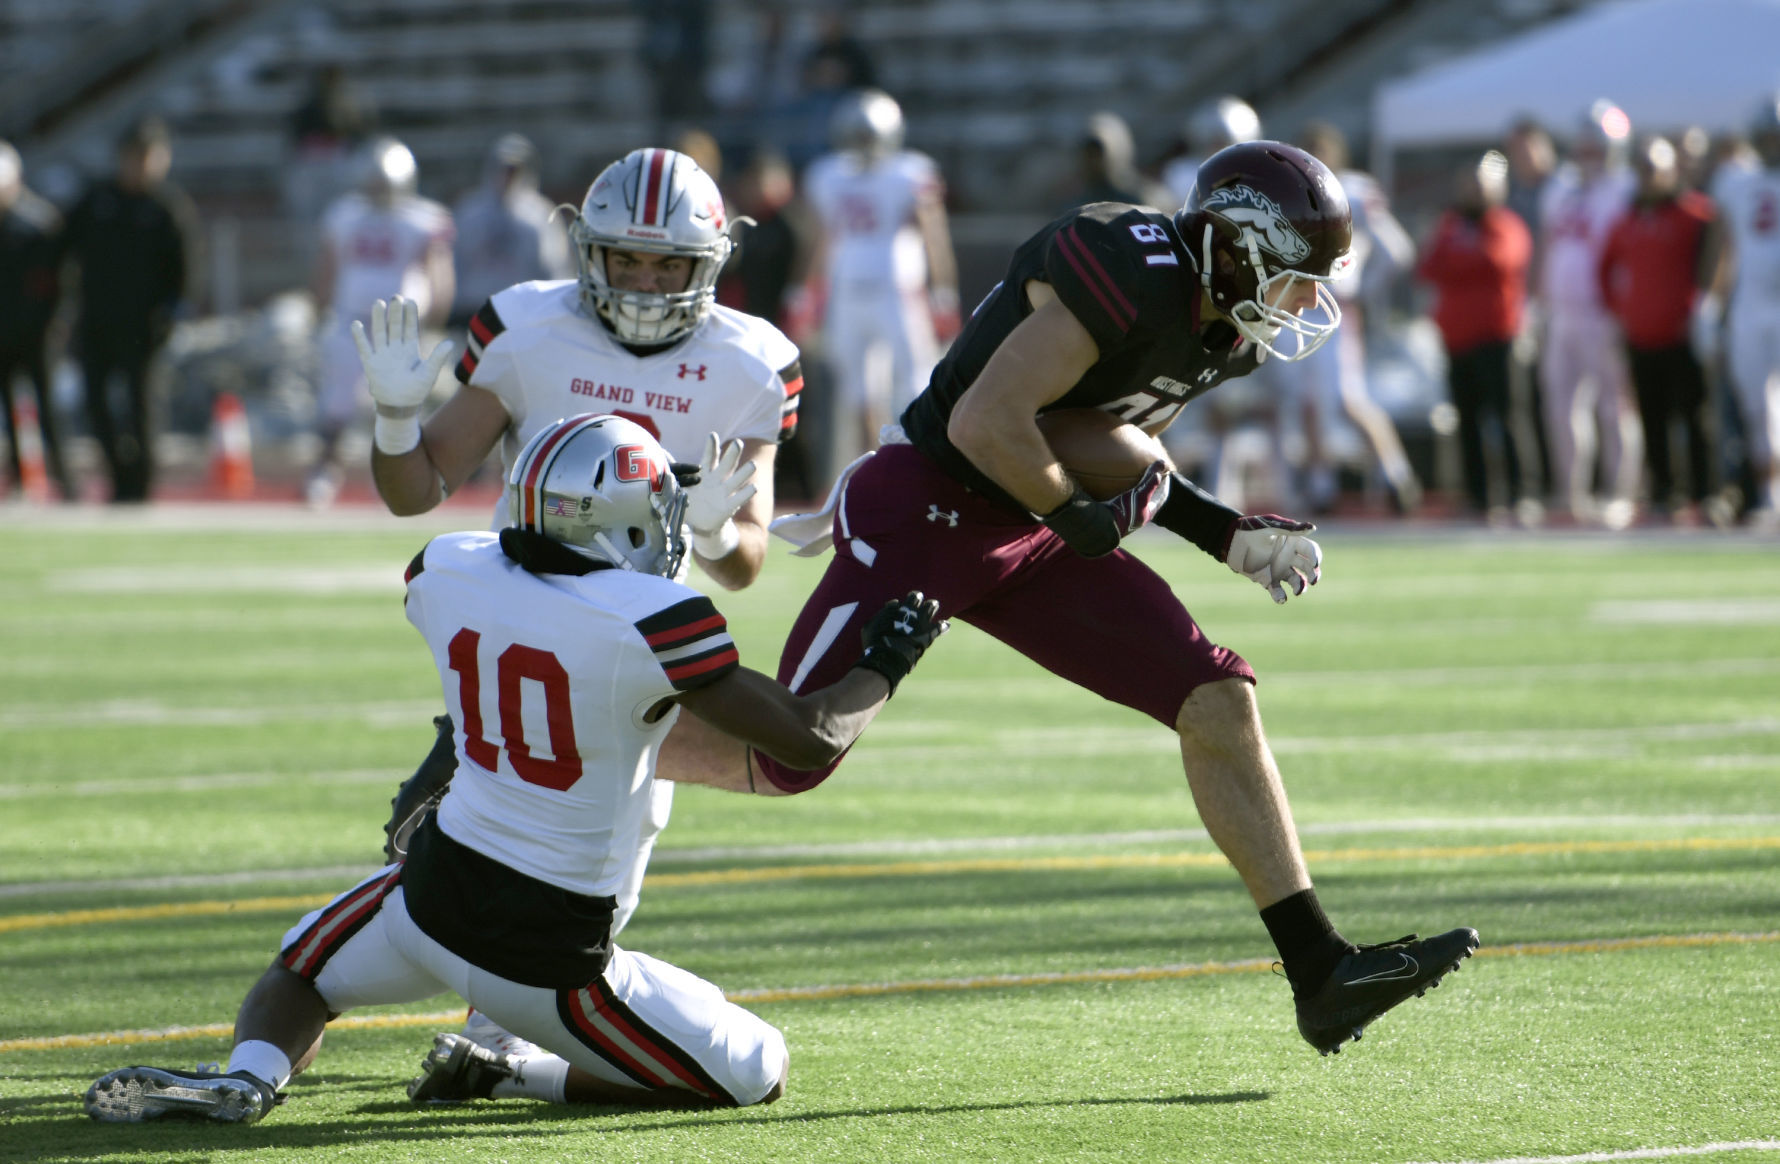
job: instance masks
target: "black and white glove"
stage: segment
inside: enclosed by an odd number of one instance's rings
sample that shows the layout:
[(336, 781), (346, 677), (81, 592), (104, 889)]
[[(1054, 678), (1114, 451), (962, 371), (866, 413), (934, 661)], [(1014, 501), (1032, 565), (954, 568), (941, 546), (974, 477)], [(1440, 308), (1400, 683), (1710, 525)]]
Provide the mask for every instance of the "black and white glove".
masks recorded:
[(373, 442), (385, 455), (398, 456), (413, 450), (421, 442), (420, 410), (454, 350), (450, 341), (441, 341), (423, 362), (419, 353), (419, 314), (416, 302), (397, 296), (387, 302), (379, 298), (372, 305), (369, 330), (362, 321), (353, 320), (350, 330), (359, 354), (376, 412)]
[(1322, 553), (1317, 542), (1303, 535), (1315, 529), (1315, 524), (1270, 514), (1239, 517), (1230, 527), (1222, 560), (1235, 572), (1266, 588), (1278, 604), (1284, 604), (1290, 595), (1303, 595), (1308, 587), (1319, 582)]
[(887, 678), (892, 696), (900, 681), (907, 676), (933, 641), (949, 629), (949, 622), (940, 618), (938, 600), (926, 599), (920, 591), (911, 591), (902, 598), (889, 601), (861, 629), (864, 653), (855, 666), (875, 671)]
[(1080, 486), (1063, 505), (1039, 518), (1081, 557), (1090, 558), (1104, 556), (1117, 548), (1121, 540), (1151, 520), (1168, 498), (1172, 480), (1171, 472), (1166, 463), (1159, 461), (1152, 464), (1134, 487), (1104, 502), (1096, 501)]
[(695, 482), (686, 487), (686, 520), (693, 534), (692, 543), (695, 552), (704, 559), (714, 561), (728, 556), (739, 545), (740, 533), (733, 518), (756, 494), (759, 487), (750, 481), (757, 468), (755, 461), (742, 462), (743, 445), (739, 438), (721, 446), (715, 432), (708, 435)]

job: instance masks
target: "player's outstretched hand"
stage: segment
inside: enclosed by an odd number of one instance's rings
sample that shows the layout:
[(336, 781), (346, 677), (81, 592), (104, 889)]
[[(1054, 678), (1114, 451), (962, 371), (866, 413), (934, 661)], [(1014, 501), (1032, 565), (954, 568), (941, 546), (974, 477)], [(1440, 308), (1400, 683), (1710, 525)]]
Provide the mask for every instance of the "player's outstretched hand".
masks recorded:
[(938, 600), (928, 599), (919, 591), (911, 591), (902, 598), (889, 601), (862, 628), (863, 655), (856, 665), (878, 672), (888, 680), (892, 694), (933, 642), (949, 629), (949, 622), (940, 618)]
[(758, 487), (751, 480), (757, 469), (755, 462), (742, 460), (743, 445), (739, 439), (720, 445), (717, 433), (708, 434), (695, 483), (687, 488), (686, 518), (693, 535), (693, 547), (701, 557), (713, 561), (725, 557), (738, 546), (740, 535), (733, 518), (756, 494)]
[(1303, 535), (1315, 529), (1314, 524), (1270, 514), (1239, 517), (1232, 525), (1224, 560), (1231, 569), (1267, 589), (1276, 603), (1284, 604), (1290, 595), (1303, 595), (1308, 587), (1319, 582), (1322, 553), (1317, 541)]
[(1172, 480), (1172, 472), (1167, 462), (1157, 461), (1150, 465), (1136, 485), (1103, 503), (1112, 511), (1122, 540), (1149, 522), (1161, 508), (1168, 497)]
[(397, 296), (390, 301), (378, 300), (372, 306), (369, 330), (362, 321), (354, 320), (350, 330), (360, 354), (371, 396), (380, 410), (417, 409), (427, 398), (454, 349), (449, 341), (441, 341), (423, 363), (419, 354), (420, 325), (417, 303)]

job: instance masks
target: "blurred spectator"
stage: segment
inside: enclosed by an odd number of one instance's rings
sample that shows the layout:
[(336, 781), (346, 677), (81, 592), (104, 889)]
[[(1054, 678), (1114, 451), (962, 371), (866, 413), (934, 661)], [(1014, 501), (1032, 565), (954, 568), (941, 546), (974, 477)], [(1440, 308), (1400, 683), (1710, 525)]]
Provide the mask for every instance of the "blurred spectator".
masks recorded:
[(34, 391), (46, 470), (65, 501), (77, 495), (64, 463), (45, 357), (45, 339), (59, 300), (58, 255), (61, 218), (53, 206), (24, 185), (20, 156), (11, 144), (0, 140), (0, 411), (4, 411), (9, 441), (11, 480), (16, 492), (23, 484), (19, 424), (13, 388), (16, 374), (23, 372)]
[[(1545, 329), (1537, 300), (1531, 301), (1523, 315), (1522, 331), (1511, 350), (1510, 372), (1515, 386), (1510, 398), (1515, 432), (1531, 433), (1532, 444), (1521, 449), (1530, 456), (1521, 465), (1525, 494), (1524, 515), (1531, 520), (1544, 510), (1538, 498), (1552, 479), (1549, 442), (1546, 430), (1544, 399), (1539, 370)], [(1502, 146), (1509, 165), (1505, 206), (1523, 220), (1533, 239), (1533, 255), (1529, 275), (1529, 290), (1536, 295), (1541, 264), (1541, 195), (1557, 170), (1557, 151), (1549, 133), (1535, 118), (1522, 116), (1511, 125)]]
[[(1542, 194), (1540, 213), (1542, 237), (1539, 289), (1546, 329), (1540, 369), (1553, 478), (1551, 485), (1555, 504), (1577, 521), (1599, 520), (1617, 529), (1630, 522), (1639, 469), (1640, 433), (1615, 324), (1602, 302), (1599, 275), (1600, 257), (1607, 233), (1629, 204), (1635, 181), (1625, 163), (1632, 126), (1624, 112), (1609, 102), (1599, 100), (1581, 120), (1571, 146), (1571, 164), (1558, 172)], [(1594, 498), (1596, 443), (1601, 454), (1602, 497)]]
[(1610, 230), (1601, 254), (1599, 273), (1604, 302), (1620, 323), (1642, 421), (1652, 506), (1660, 514), (1675, 513), (1670, 421), (1679, 419), (1686, 437), (1689, 500), (1703, 506), (1715, 485), (1714, 442), (1704, 378), (1690, 343), (1690, 326), (1700, 293), (1717, 269), (1713, 205), (1705, 195), (1682, 188), (1676, 151), (1668, 140), (1657, 136), (1641, 144), (1633, 158), (1638, 184), (1633, 206)]
[(1749, 170), (1727, 162), (1712, 187), (1726, 229), (1730, 264), (1716, 282), (1721, 295), (1727, 293), (1726, 364), (1743, 432), (1743, 460), (1754, 496), (1746, 499), (1751, 523), (1763, 528), (1780, 528), (1780, 96), (1771, 96), (1763, 102), (1751, 126), (1750, 139), (1761, 167)]
[(1705, 129), (1699, 126), (1690, 126), (1677, 135), (1672, 143), (1676, 152), (1680, 188), (1705, 192), (1710, 182), (1712, 161), (1711, 154), (1711, 137)]
[(284, 195), (287, 213), (303, 228), (313, 227), (326, 207), (351, 184), (350, 166), (353, 153), (375, 126), (376, 114), (368, 99), (348, 79), (342, 65), (329, 63), (315, 72), (306, 98), (294, 113), (290, 126), (291, 154), (285, 166)]
[(1329, 420), (1339, 411), (1359, 432), (1383, 476), (1396, 512), (1407, 515), (1420, 505), (1421, 488), (1390, 416), (1373, 400), (1366, 383), (1365, 348), (1366, 304), (1382, 304), (1391, 283), (1413, 266), (1416, 247), (1392, 213), (1383, 190), (1371, 176), (1350, 168), (1346, 137), (1331, 123), (1316, 121), (1306, 126), (1297, 143), (1335, 173), (1347, 196), (1353, 222), (1352, 265), (1329, 288), (1341, 311), (1342, 323), (1332, 340), (1301, 361), (1264, 365), (1269, 381), (1303, 418), (1306, 445), (1307, 501), (1313, 510), (1327, 510), (1334, 503), (1338, 480), (1325, 438)]
[(1508, 506), (1526, 496), (1524, 430), (1515, 424), (1510, 405), (1510, 349), (1521, 328), (1532, 249), (1532, 236), (1520, 217), (1506, 207), (1508, 163), (1502, 154), (1492, 151), (1457, 176), (1452, 203), (1440, 219), (1417, 267), (1417, 277), (1435, 289), (1432, 316), (1441, 333), (1448, 356), (1450, 396), (1459, 416), (1459, 434), (1467, 497), (1475, 513), (1505, 521)]
[(1176, 209), (1185, 203), (1195, 184), (1198, 168), (1205, 158), (1230, 145), (1258, 139), (1261, 135), (1261, 121), (1253, 107), (1239, 97), (1227, 95), (1203, 103), (1194, 110), (1185, 123), (1182, 133), (1183, 152), (1164, 162), (1160, 179), (1168, 189), (1171, 203), (1166, 209)]
[(819, 12), (817, 39), (803, 55), (799, 69), (800, 92), (773, 120), (779, 142), (796, 172), (801, 172), (828, 149), (831, 123), (840, 105), (855, 93), (875, 85), (876, 69), (864, 46), (850, 33), (845, 5), (836, 1)]
[(1089, 116), (1075, 145), (1074, 170), (1066, 191), (1055, 209), (1059, 212), (1095, 202), (1121, 202), (1172, 210), (1177, 207), (1168, 189), (1145, 178), (1135, 165), (1135, 144), (1127, 122), (1118, 114), (1102, 110)]
[(330, 205), (322, 225), (322, 242), (313, 284), (319, 317), (325, 319), (320, 337), (321, 377), (318, 393), (317, 431), (322, 443), (306, 487), (306, 499), (317, 508), (332, 504), (344, 473), (336, 458), (338, 439), (370, 404), (358, 352), (349, 330), (352, 320), (367, 320), (374, 301), (400, 295), (418, 304), (424, 326), (440, 325), (454, 299), (453, 220), (447, 207), (417, 195), (417, 166), (409, 148), (394, 138), (384, 137), (367, 142), (359, 154), (357, 188)]
[(64, 253), (78, 277), (76, 345), (81, 363), (88, 423), (102, 450), (110, 474), (113, 502), (141, 502), (149, 498), (154, 474), (154, 404), (151, 391), (151, 364), (172, 330), (174, 319), (186, 311), (201, 264), (194, 257), (199, 237), (196, 212), (186, 195), (165, 181), (172, 159), (170, 134), (164, 122), (150, 116), (129, 127), (118, 143), (115, 176), (94, 183), (69, 213), (63, 240)]
[(701, 118), (709, 111), (705, 89), (709, 55), (710, 0), (632, 0), (642, 24), (642, 51), (653, 82), (656, 136), (665, 138), (668, 125)]
[(896, 420), (926, 385), (930, 372), (959, 326), (957, 270), (944, 203), (944, 183), (936, 163), (926, 155), (902, 148), (904, 129), (901, 110), (893, 98), (879, 90), (861, 90), (837, 105), (830, 133), (834, 151), (810, 165), (803, 192), (819, 226), (818, 263), (824, 286), (809, 293), (819, 297), (825, 292), (824, 345), (836, 377), (835, 414), (839, 419), (829, 435), (832, 474), (856, 455), (876, 447), (879, 428)]
[(495, 142), (486, 161), (482, 183), (458, 202), (454, 209), (456, 240), (454, 248), (455, 294), (451, 315), (452, 326), (465, 325), (476, 310), (495, 293), (517, 283), (573, 277), (575, 267), (565, 226), (552, 221), (556, 206), (538, 190), (539, 162), (536, 147), (522, 135), (508, 133)]
[[(795, 177), (783, 156), (769, 147), (756, 148), (732, 185), (736, 215), (753, 219), (753, 226), (737, 232), (740, 241), (718, 284), (718, 302), (767, 320), (782, 330), (789, 330), (785, 307), (788, 294), (808, 277), (817, 229), (795, 198)], [(814, 447), (810, 417), (827, 413), (831, 389), (813, 361), (806, 360), (801, 412), (805, 419), (792, 439), (781, 444), (775, 463), (775, 494), (782, 499), (811, 499), (820, 495), (823, 458)]]

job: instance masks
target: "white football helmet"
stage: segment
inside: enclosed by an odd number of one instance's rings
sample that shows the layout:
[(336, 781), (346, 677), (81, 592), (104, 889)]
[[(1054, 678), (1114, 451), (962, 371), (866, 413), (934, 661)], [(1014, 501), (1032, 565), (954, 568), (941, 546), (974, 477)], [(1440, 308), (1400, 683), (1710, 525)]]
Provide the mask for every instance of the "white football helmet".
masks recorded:
[(829, 131), (831, 145), (838, 150), (854, 151), (873, 159), (893, 153), (901, 148), (904, 138), (904, 120), (899, 104), (888, 94), (878, 89), (861, 89), (846, 94), (836, 106), (830, 118)]
[(417, 188), (417, 163), (410, 149), (395, 137), (381, 136), (372, 139), (363, 146), (356, 161), (356, 185), (375, 204), (386, 206), (415, 193)]
[[(646, 148), (635, 150), (603, 170), (590, 187), (569, 233), (577, 251), (583, 308), (606, 321), (621, 341), (637, 344), (665, 344), (686, 335), (700, 323), (714, 302), (716, 278), (733, 248), (723, 200), (715, 182), (690, 157), (668, 149)], [(607, 277), (606, 248), (684, 256), (691, 260), (692, 270), (686, 289), (675, 294), (614, 289)]]
[(674, 577), (686, 550), (682, 522), (686, 498), (672, 471), (667, 453), (647, 431), (634, 422), (610, 415), (585, 414), (559, 420), (538, 432), (522, 449), (507, 479), (508, 525), (539, 533), (588, 558), (636, 572)]

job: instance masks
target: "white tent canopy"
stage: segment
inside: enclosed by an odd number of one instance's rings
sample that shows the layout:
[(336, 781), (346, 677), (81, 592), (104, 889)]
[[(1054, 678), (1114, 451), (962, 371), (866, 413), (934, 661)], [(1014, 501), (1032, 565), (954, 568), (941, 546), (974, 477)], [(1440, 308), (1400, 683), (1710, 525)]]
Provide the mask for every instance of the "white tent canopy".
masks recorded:
[(1498, 140), (1515, 117), (1530, 113), (1564, 137), (1596, 98), (1609, 97), (1627, 111), (1635, 129), (1670, 130), (1696, 124), (1715, 131), (1744, 127), (1762, 96), (1780, 90), (1780, 0), (1623, 0), (1602, 4), (1509, 41), (1437, 65), (1379, 87), (1373, 99), (1375, 147), (1386, 166), (1389, 152), (1409, 147), (1482, 143)]

